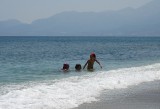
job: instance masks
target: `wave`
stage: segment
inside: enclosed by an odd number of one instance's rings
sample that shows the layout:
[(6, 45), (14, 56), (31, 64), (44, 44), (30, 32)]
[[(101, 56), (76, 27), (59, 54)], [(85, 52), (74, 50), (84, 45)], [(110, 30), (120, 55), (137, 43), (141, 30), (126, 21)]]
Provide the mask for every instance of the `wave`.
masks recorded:
[[(63, 79), (51, 81), (46, 81), (42, 83), (22, 84), (21, 85), (7, 86), (1, 87), (1, 90), (5, 90), (4, 91), (8, 88), (9, 90), (7, 92), (0, 95), (0, 109), (54, 109), (68, 109), (72, 108), (77, 107), (81, 104), (85, 103), (89, 103), (93, 101), (97, 101), (99, 99), (97, 99), (104, 90), (112, 90), (116, 89), (127, 88), (128, 86), (137, 85), (143, 82), (147, 82), (156, 80), (160, 80), (160, 63), (156, 63), (158, 64), (154, 64), (146, 66), (135, 67), (127, 68), (123, 68), (115, 70), (105, 71), (98, 71), (94, 73), (89, 73), (85, 75), (81, 76), (75, 76)], [(10, 87), (16, 87), (14, 88), (9, 88)]]

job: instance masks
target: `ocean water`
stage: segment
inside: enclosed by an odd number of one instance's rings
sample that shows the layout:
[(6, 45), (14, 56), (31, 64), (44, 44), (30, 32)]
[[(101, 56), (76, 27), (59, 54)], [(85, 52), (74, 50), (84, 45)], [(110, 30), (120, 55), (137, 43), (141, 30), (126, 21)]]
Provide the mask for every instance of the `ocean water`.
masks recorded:
[[(130, 86), (139, 84), (143, 82), (147, 82), (156, 80), (160, 80), (160, 37), (99, 37), (101, 36), (93, 37), (40, 37), (0, 37), (0, 109), (68, 109), (76, 107), (83, 103), (87, 103), (98, 100), (97, 97), (99, 97), (102, 92), (106, 90), (112, 90), (122, 88), (126, 88)], [(95, 52), (98, 61), (102, 64), (103, 67), (102, 70), (96, 62), (94, 66), (95, 70), (94, 72), (89, 72), (85, 69), (80, 72), (76, 72), (74, 68), (76, 64), (80, 64), (83, 66), (88, 59), (91, 52)], [(68, 63), (70, 66), (70, 71), (66, 72), (60, 71), (64, 63)]]

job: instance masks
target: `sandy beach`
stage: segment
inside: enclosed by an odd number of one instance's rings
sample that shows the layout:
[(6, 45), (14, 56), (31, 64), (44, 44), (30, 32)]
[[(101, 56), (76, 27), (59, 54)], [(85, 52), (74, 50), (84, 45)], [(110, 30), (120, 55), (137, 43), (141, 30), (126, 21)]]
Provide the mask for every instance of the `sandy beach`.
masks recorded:
[(76, 108), (73, 109), (160, 109), (160, 81), (155, 81), (153, 82), (148, 82), (140, 84), (135, 86), (131, 86), (126, 89), (115, 90), (105, 91), (104, 90), (104, 94), (103, 94), (99, 97), (99, 101), (90, 103), (83, 104)]
[[(122, 37), (87, 36), (83, 37), (79, 36), (75, 37), (75, 36), (37, 36), (14, 36), (16, 37), (9, 36), (7, 37), (0, 37), (0, 103), (0, 109), (73, 109), (71, 108), (78, 109), (160, 109), (160, 41), (160, 37), (146, 37), (120, 36)], [(80, 72), (75, 72), (75, 65), (79, 64), (83, 67), (86, 62), (90, 59), (90, 55), (93, 51), (96, 55), (96, 59), (102, 64), (102, 70), (96, 61), (94, 67), (94, 72), (88, 72), (87, 67)], [(69, 64), (69, 71), (68, 73), (61, 71), (64, 64)]]

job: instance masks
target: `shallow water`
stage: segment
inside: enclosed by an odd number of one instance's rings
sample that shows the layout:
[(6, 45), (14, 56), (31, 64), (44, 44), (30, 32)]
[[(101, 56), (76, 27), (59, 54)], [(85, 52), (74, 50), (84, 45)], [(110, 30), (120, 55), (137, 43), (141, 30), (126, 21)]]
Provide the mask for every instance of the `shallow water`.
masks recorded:
[[(0, 108), (5, 109), (26, 109), (31, 108), (36, 109), (43, 108), (48, 109), (52, 108), (59, 109), (66, 109), (75, 107), (83, 103), (87, 102), (96, 101), (98, 96), (105, 90), (110, 89), (112, 90), (120, 88), (126, 88), (130, 86), (142, 83), (142, 82), (158, 80), (160, 79), (160, 37), (100, 37), (95, 37), (0, 37), (0, 104)], [(97, 56), (97, 61), (98, 59), (101, 63), (104, 69), (100, 69), (99, 65), (95, 63), (94, 67), (96, 72), (87, 72), (85, 69), (80, 72), (75, 72), (74, 66), (78, 63), (83, 66), (88, 59), (91, 52), (95, 52)], [(60, 70), (63, 66), (63, 63), (66, 63), (70, 64), (70, 72), (65, 73)]]

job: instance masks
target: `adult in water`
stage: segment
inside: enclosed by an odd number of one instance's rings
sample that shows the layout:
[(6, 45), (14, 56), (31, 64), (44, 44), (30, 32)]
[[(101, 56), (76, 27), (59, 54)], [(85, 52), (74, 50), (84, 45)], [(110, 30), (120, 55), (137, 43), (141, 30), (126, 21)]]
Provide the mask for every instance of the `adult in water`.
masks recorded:
[(87, 64), (87, 70), (89, 71), (93, 71), (94, 70), (93, 66), (95, 61), (96, 62), (100, 65), (101, 69), (102, 67), (100, 63), (96, 58), (96, 57), (95, 53), (91, 53), (90, 56), (90, 58), (86, 63), (83, 68), (84, 70)]

